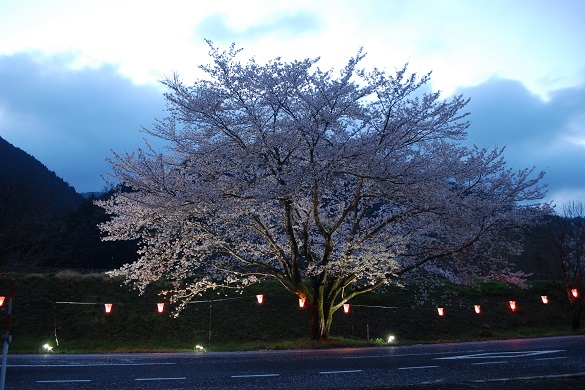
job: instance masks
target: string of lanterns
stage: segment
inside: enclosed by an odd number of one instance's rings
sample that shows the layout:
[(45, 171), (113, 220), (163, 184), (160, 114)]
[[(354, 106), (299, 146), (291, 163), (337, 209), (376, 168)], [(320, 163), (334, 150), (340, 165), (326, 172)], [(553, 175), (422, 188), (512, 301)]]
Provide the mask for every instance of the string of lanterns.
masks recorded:
[[(162, 302), (158, 302), (156, 305), (156, 310), (159, 315), (165, 313), (166, 303)], [(113, 309), (114, 303), (104, 303), (105, 314), (111, 314)], [(509, 309), (513, 312), (517, 311), (518, 307), (515, 300), (510, 300), (508, 303)], [(57, 304), (70, 304), (95, 305), (98, 303), (76, 302), (54, 302)], [(298, 301), (299, 308), (303, 309), (305, 307), (306, 299), (305, 297), (300, 297)], [(256, 297), (257, 303), (261, 305), (264, 303), (264, 294), (257, 294)], [(573, 288), (570, 292), (573, 299), (579, 297), (579, 289)], [(347, 315), (350, 311), (350, 304), (346, 302), (343, 306), (343, 312)], [(444, 307), (437, 307), (438, 316), (445, 316), (445, 311)], [(549, 304), (549, 296), (543, 295), (540, 297), (543, 304)], [(481, 305), (474, 305), (474, 312), (477, 314), (481, 314)], [(0, 307), (4, 306), (5, 297), (0, 295)], [(191, 301), (190, 303), (194, 303), (211, 302), (211, 301)], [(228, 298), (226, 299), (218, 299), (220, 300), (241, 299), (239, 298)], [(357, 305), (360, 306), (368, 306), (366, 305)], [(215, 301), (219, 300), (212, 300)]]
[[(511, 299), (508, 303), (510, 310), (513, 312), (517, 311), (518, 307), (516, 301)], [(578, 289), (574, 288), (570, 290), (570, 293), (573, 298), (578, 298), (579, 294)], [(544, 295), (540, 297), (543, 304), (548, 304), (549, 300), (548, 296)], [(444, 316), (445, 312), (443, 307), (438, 307), (437, 309), (439, 317), (440, 316)], [(474, 305), (474, 310), (476, 314), (481, 314), (481, 306), (479, 305)]]

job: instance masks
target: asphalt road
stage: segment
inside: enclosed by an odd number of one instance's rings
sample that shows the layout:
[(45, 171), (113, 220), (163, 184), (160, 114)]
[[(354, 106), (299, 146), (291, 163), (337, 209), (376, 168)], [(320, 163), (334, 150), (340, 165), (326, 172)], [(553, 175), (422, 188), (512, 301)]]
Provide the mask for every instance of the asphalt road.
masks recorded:
[(585, 336), (562, 337), (466, 343), (344, 349), (173, 354), (33, 355), (9, 355), (8, 360), (6, 389), (256, 389), (494, 389), (585, 389)]

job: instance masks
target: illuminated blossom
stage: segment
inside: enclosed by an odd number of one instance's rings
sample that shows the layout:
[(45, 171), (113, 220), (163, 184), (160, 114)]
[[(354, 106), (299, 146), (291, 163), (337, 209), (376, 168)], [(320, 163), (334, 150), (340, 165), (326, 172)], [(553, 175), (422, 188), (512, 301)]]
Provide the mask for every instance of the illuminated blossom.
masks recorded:
[(243, 288), (262, 279), (273, 279), (307, 302), (314, 338), (328, 337), (332, 315), (353, 297), (418, 273), (465, 283), (481, 277), (493, 277), (521, 283), (501, 254), (521, 250), (512, 231), (547, 210), (546, 205), (530, 204), (544, 196), (538, 184), (543, 175), (528, 169), (515, 172), (507, 167), (500, 150), (461, 146), (468, 124), (463, 110), (468, 101), (459, 96), (443, 100), (438, 92), (425, 92), (429, 76), (408, 75), (406, 67), (393, 74), (359, 69), (361, 51), (335, 76), (333, 71), (321, 71), (313, 59), (287, 63), (277, 59), (263, 65), (235, 60), (240, 50), (219, 51), (210, 44), (213, 64), (200, 67), (206, 75), (188, 87), (176, 75), (165, 80), (169, 115), (147, 132), (166, 141), (169, 149), (160, 154), (148, 147), (129, 154), (117, 154), (110, 160), (113, 178), (125, 186), (109, 200), (97, 202), (113, 217), (101, 226), (108, 240), (139, 239), (141, 259), (110, 274), (123, 276), (141, 290), (161, 277), (173, 282), (174, 288), (165, 292), (174, 301), (183, 303), (205, 290), (221, 287)]

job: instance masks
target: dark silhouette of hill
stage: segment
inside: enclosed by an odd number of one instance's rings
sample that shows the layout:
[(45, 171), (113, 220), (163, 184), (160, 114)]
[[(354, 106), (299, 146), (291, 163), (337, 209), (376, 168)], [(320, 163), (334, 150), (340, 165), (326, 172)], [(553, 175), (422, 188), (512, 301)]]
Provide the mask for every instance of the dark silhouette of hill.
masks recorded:
[[(8, 142), (0, 137), (0, 273), (24, 272), (42, 267), (59, 268), (112, 269), (137, 259), (136, 250), (136, 242), (101, 242), (98, 225), (108, 219), (104, 211), (93, 204), (97, 194), (89, 194), (85, 197), (32, 156)], [(99, 194), (106, 197), (112, 194)]]
[[(108, 220), (109, 216), (105, 214), (104, 210), (93, 203), (98, 197), (92, 196), (85, 199), (77, 209), (67, 215), (63, 220), (64, 231), (62, 235), (63, 237), (56, 245), (56, 255), (52, 266), (60, 268), (67, 268), (109, 270), (120, 267), (124, 264), (138, 259), (136, 241), (102, 241), (98, 225)], [(100, 199), (107, 199), (112, 193), (101, 194)]]
[(4, 192), (9, 188), (20, 193), (50, 214), (62, 214), (75, 209), (82, 203), (83, 197), (71, 186), (35, 158), (19, 148), (14, 146), (0, 136), (0, 188), (4, 188)]
[(66, 215), (79, 207), (84, 199), (75, 190), (35, 158), (0, 137), (0, 273), (10, 273), (26, 271), (34, 267), (52, 265), (56, 251), (56, 244), (64, 238), (64, 225), (61, 221)]

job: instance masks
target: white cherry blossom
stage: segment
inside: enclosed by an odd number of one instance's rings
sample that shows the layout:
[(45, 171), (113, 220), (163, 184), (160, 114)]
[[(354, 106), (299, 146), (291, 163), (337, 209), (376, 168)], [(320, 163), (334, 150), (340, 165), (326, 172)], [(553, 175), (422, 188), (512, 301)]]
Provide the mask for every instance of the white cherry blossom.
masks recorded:
[(109, 200), (97, 203), (113, 216), (100, 227), (109, 240), (140, 239), (140, 259), (110, 274), (120, 275), (140, 289), (161, 278), (172, 282), (173, 288), (163, 292), (182, 304), (205, 290), (221, 287), (244, 288), (262, 279), (275, 279), (291, 292), (307, 300), (313, 338), (328, 337), (333, 313), (355, 296), (407, 277), (439, 277), (466, 284), (480, 278), (493, 278), (521, 283), (522, 279), (505, 260), (505, 254), (521, 250), (514, 231), (549, 210), (538, 202), (544, 195), (539, 184), (543, 174), (528, 169), (515, 172), (508, 168), (503, 158), (503, 150), (461, 146), (468, 126), (465, 100), (461, 95), (444, 100), (438, 92), (424, 92), (430, 76), (407, 75), (406, 66), (392, 75), (380, 70), (360, 70), (361, 51), (337, 74), (319, 69), (316, 58), (287, 63), (276, 59), (262, 66), (253, 60), (241, 64), (234, 46), (222, 53), (210, 43), (212, 64), (200, 67), (207, 76), (187, 86), (175, 75), (164, 80), (169, 115), (147, 132), (168, 141), (168, 150), (161, 154), (148, 148), (111, 157), (112, 177), (125, 186)]

